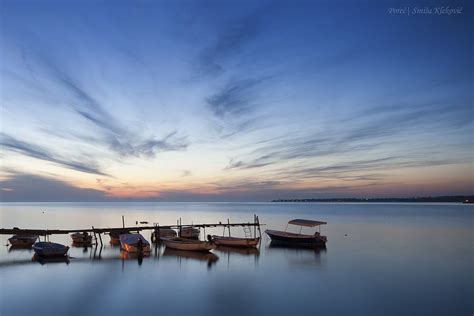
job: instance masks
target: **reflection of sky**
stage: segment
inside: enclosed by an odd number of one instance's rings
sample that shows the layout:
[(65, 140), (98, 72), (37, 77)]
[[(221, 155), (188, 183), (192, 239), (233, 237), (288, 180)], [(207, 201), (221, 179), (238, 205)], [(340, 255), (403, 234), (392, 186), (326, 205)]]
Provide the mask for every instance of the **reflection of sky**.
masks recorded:
[[(0, 211), (8, 228), (22, 222), (27, 227), (49, 226), (49, 219), (56, 218), (55, 226), (77, 228), (87, 224), (99, 227), (120, 225), (122, 213), (128, 223), (137, 219), (160, 219), (161, 224), (172, 224), (179, 216), (186, 215), (186, 222), (204, 219), (210, 222), (251, 220), (254, 209), (268, 229), (282, 229), (289, 218), (298, 217), (325, 220), (329, 223), (321, 231), (328, 236), (327, 249), (318, 253), (312, 250), (287, 248), (270, 248), (266, 239), (261, 247), (259, 256), (212, 250), (219, 259), (209, 267), (208, 261), (184, 256), (163, 255), (163, 249), (159, 249), (159, 257), (154, 251), (139, 264), (137, 259), (121, 260), (119, 247), (108, 246), (108, 237), (103, 237), (106, 244), (101, 253), (101, 260), (92, 260), (90, 250), (84, 253), (82, 248), (70, 248), (70, 263), (47, 263), (43, 265), (31, 261), (32, 252), (22, 251), (9, 252), (7, 247), (0, 247), (0, 315), (48, 314), (86, 315), (123, 315), (160, 313), (168, 315), (190, 313), (197, 315), (314, 315), (316, 310), (323, 315), (343, 314), (360, 315), (402, 315), (409, 314), (450, 315), (455, 311), (463, 315), (472, 311), (472, 207), (467, 205), (353, 204), (282, 205), (276, 204), (227, 204), (187, 205), (179, 202), (174, 207), (161, 203), (109, 203), (96, 205), (53, 204), (33, 205), (6, 205)], [(52, 240), (70, 245), (70, 236), (51, 236)], [(8, 236), (0, 236), (0, 242), (4, 245)], [(133, 304), (135, 298), (147, 303)], [(208, 232), (221, 234), (221, 228)], [(235, 235), (241, 233), (241, 228), (236, 228)], [(97, 218), (90, 214), (103, 214)]]
[(2, 200), (99, 200), (130, 197), (169, 200), (265, 200), (274, 198), (336, 196), (463, 194), (472, 193), (472, 68), (472, 26), (467, 3), (462, 15), (444, 16), (433, 15), (405, 16), (388, 14), (388, 4), (342, 4), (299, 2), (297, 6), (280, 2), (252, 3), (160, 3), (142, 2), (117, 4), (34, 2), (3, 2), (1, 13), (1, 92)]

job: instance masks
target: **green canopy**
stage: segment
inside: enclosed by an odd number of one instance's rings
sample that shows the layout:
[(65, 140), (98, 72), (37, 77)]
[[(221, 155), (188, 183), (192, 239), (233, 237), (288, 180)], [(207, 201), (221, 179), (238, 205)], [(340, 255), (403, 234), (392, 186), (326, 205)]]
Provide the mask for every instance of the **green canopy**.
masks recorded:
[(321, 225), (327, 224), (327, 222), (310, 220), (300, 219), (295, 219), (288, 222), (288, 224), (289, 224), (301, 226), (313, 227)]

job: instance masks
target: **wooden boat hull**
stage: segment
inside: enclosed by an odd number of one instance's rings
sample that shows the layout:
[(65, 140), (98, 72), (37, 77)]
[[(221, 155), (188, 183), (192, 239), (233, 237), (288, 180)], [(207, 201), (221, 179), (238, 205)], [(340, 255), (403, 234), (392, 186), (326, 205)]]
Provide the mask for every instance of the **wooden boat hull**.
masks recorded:
[(92, 235), (85, 235), (81, 233), (74, 233), (76, 234), (71, 234), (71, 237), (74, 243), (79, 244), (91, 244), (92, 242)]
[(50, 242), (38, 242), (33, 245), (33, 249), (38, 256), (49, 258), (60, 257), (66, 256), (69, 249), (69, 247), (64, 245), (59, 244)]
[(285, 243), (290, 245), (293, 244), (305, 245), (322, 246), (326, 245), (327, 239), (325, 236), (317, 235), (313, 235), (297, 234), (281, 231), (270, 230), (266, 230), (265, 233), (270, 237), (272, 241), (276, 241), (281, 243)]
[(260, 238), (246, 238), (230, 237), (214, 236), (216, 235), (212, 236), (212, 241), (218, 246), (239, 247), (255, 247), (259, 244), (260, 240)]
[(187, 228), (183, 228), (180, 233), (180, 237), (185, 238), (195, 239), (199, 239), (200, 234), (200, 230), (198, 228), (190, 227), (185, 227)]
[(138, 247), (135, 245), (125, 244), (123, 244), (121, 245), (124, 250), (130, 253), (147, 253), (151, 252), (151, 248), (150, 245), (147, 245), (142, 247)]
[(144, 238), (141, 234), (124, 234), (120, 235), (120, 242), (122, 249), (128, 252), (133, 253), (149, 253), (151, 250), (150, 243), (146, 240)]
[(120, 245), (120, 240), (119, 238), (111, 237), (110, 238), (110, 244), (117, 246)]
[(176, 231), (172, 229), (165, 228), (163, 229), (156, 230), (152, 233), (151, 238), (152, 243), (159, 243), (161, 242), (160, 238), (163, 237), (177, 237), (177, 233)]
[(8, 239), (9, 242), (12, 246), (20, 248), (24, 248), (31, 247), (36, 241), (38, 237), (37, 235), (28, 236), (24, 235), (16, 235)]
[(180, 238), (174, 238), (160, 237), (161, 241), (164, 243), (167, 248), (176, 249), (174, 250), (194, 251), (207, 252), (215, 248), (215, 245), (211, 243), (203, 241), (186, 239)]

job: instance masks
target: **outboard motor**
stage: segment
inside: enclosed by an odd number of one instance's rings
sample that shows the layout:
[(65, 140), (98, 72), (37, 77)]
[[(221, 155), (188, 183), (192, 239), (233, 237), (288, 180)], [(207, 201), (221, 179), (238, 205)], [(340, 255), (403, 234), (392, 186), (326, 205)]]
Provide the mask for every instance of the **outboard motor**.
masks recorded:
[(207, 236), (207, 238), (208, 242), (212, 242), (212, 237), (209, 233)]

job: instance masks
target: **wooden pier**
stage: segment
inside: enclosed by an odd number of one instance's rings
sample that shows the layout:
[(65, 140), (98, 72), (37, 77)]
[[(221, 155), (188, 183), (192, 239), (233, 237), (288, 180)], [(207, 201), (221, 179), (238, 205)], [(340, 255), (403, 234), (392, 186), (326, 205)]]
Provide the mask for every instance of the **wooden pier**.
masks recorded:
[[(214, 228), (221, 227), (225, 230), (227, 228), (230, 236), (230, 227), (254, 227), (254, 234), (256, 237), (257, 231), (261, 238), (261, 231), (260, 226), (264, 225), (259, 222), (259, 217), (254, 215), (254, 222), (247, 222), (231, 223), (228, 219), (226, 223), (218, 222), (220, 223), (181, 224), (181, 219), (178, 220), (176, 225), (159, 225), (159, 224), (144, 226), (125, 226), (123, 223), (122, 227), (106, 228), (98, 228), (94, 227), (82, 229), (23, 229), (16, 227), (10, 229), (8, 228), (0, 228), (0, 235), (34, 235), (43, 236), (46, 238), (52, 235), (62, 235), (76, 233), (92, 233), (97, 241), (102, 245), (102, 241), (101, 234), (105, 234), (113, 232), (136, 232), (136, 233), (147, 230), (151, 230), (152, 234), (156, 234), (159, 236), (160, 229), (175, 229), (180, 231), (184, 228), (188, 228), (192, 227), (197, 228), (201, 228), (205, 231), (206, 228)], [(124, 224), (123, 215), (122, 217), (122, 221)]]

